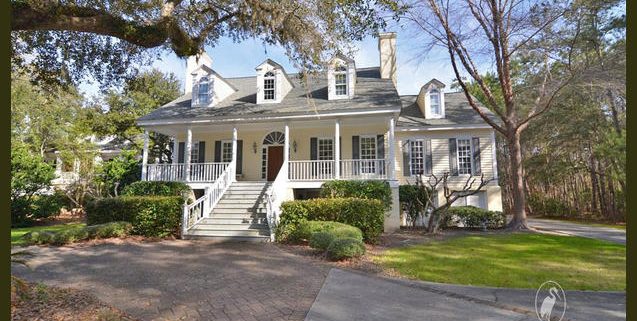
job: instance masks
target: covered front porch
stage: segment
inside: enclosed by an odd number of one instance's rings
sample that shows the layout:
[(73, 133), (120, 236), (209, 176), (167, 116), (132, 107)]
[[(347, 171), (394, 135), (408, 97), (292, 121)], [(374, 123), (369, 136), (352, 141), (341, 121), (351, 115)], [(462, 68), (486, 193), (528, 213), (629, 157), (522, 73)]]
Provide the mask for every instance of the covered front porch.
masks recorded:
[(395, 160), (394, 131), (394, 117), (341, 118), (305, 120), (264, 123), (206, 124), (151, 126), (146, 128), (172, 137), (172, 163), (150, 163), (148, 159), (148, 143), (144, 147), (142, 179), (152, 181), (182, 181), (192, 185), (209, 184), (217, 180), (227, 169), (235, 180), (254, 181), (268, 181), (283, 180), (300, 187), (317, 187), (325, 181), (335, 179), (395, 179), (395, 171), (390, 160)]

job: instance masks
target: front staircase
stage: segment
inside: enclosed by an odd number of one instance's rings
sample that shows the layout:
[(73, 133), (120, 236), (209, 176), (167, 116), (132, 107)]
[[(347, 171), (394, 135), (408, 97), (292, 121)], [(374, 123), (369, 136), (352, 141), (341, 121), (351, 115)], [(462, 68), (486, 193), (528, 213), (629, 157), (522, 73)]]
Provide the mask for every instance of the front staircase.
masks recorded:
[(267, 221), (267, 214), (266, 210), (267, 198), (266, 193), (271, 184), (264, 182), (252, 182), (238, 181), (231, 184), (216, 205), (208, 217), (203, 219), (188, 231), (188, 238), (204, 238), (209, 239), (264, 242), (270, 240), (270, 233)]

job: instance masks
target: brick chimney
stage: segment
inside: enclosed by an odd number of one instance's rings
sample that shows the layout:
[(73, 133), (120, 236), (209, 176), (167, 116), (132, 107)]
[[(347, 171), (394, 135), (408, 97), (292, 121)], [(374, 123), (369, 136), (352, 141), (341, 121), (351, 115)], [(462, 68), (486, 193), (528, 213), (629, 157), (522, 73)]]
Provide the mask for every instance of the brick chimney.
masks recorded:
[(395, 87), (397, 82), (396, 77), (396, 32), (384, 32), (378, 34), (379, 41), (378, 45), (380, 58), (380, 74), (382, 79), (391, 79)]
[(212, 68), (212, 60), (209, 55), (203, 52), (201, 54), (193, 56), (187, 58), (186, 74), (185, 81), (185, 94), (192, 92), (193, 82), (191, 73), (196, 69), (202, 65), (205, 65)]

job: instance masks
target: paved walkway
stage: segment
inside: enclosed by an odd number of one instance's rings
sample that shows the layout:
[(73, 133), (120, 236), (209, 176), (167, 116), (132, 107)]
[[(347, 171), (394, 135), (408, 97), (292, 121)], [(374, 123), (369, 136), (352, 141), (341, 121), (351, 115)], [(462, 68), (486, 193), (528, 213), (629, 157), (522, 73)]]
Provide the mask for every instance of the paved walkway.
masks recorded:
[(28, 280), (64, 287), (73, 287), (91, 291), (100, 299), (142, 320), (303, 320), (317, 295), (329, 270), (327, 266), (313, 263), (283, 251), (271, 244), (231, 243), (213, 243), (202, 241), (183, 241), (179, 240), (151, 243), (113, 244), (73, 247), (32, 247), (28, 249), (36, 254), (30, 261), (31, 270), (17, 265), (12, 268), (14, 273)]
[[(510, 320), (523, 321), (538, 320), (534, 308), (535, 290), (521, 289), (508, 289), (460, 286), (383, 278), (333, 268), (306, 318), (307, 321), (364, 320), (438, 320), (442, 321), (459, 320)], [(610, 292), (567, 291), (567, 310), (563, 320), (609, 320), (625, 320), (625, 293)]]
[(553, 233), (572, 235), (603, 240), (609, 241), (622, 244), (626, 244), (626, 231), (609, 227), (598, 226), (574, 223), (556, 220), (542, 219), (537, 219), (529, 218), (528, 221), (529, 226), (540, 231), (545, 231)]

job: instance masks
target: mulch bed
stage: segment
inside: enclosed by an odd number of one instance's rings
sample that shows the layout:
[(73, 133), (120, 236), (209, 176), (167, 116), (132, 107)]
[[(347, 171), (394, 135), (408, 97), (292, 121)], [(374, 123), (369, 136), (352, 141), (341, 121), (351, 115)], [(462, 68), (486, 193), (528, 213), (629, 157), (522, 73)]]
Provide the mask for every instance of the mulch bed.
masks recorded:
[(71, 320), (94, 321), (127, 321), (138, 320), (129, 316), (117, 309), (100, 301), (93, 295), (87, 292), (74, 289), (66, 289), (48, 286), (42, 284), (19, 281), (12, 280), (11, 295), (11, 320), (30, 320), (53, 321)]

